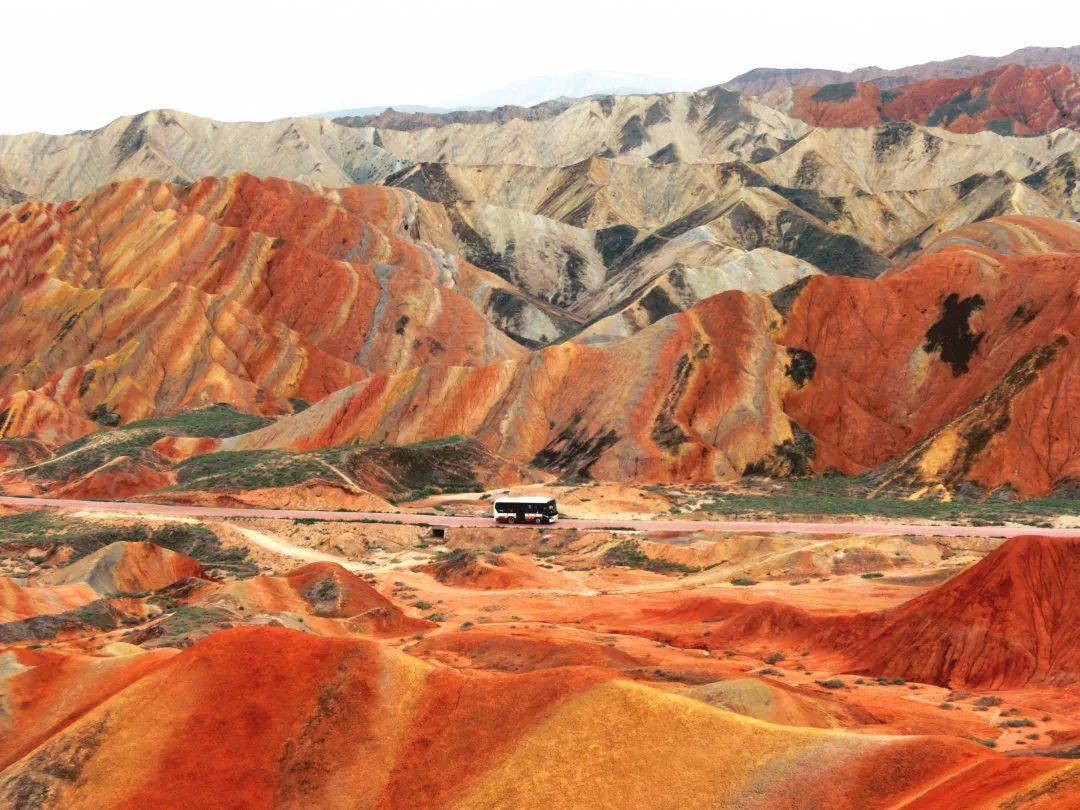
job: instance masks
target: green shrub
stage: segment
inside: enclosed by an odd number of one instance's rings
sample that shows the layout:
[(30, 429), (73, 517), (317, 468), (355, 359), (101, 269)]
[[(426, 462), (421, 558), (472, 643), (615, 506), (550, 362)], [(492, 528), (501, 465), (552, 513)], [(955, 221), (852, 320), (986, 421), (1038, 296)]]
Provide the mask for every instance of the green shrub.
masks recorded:
[(926, 498), (910, 500), (900, 494), (877, 493), (877, 484), (868, 476), (788, 479), (773, 482), (777, 488), (767, 494), (716, 490), (706, 495), (698, 511), (701, 517), (723, 516), (780, 515), (874, 516), (902, 519), (910, 518), (936, 520), (951, 523), (972, 523), (978, 520), (988, 525), (999, 525), (1007, 522), (1032, 523), (1059, 516), (1076, 514), (1075, 499), (1059, 496), (1010, 502), (997, 499), (976, 500), (960, 496), (948, 501)]
[(56, 449), (52, 460), (45, 461), (34, 468), (33, 476), (47, 480), (63, 480), (86, 473), (122, 455), (151, 464), (160, 463), (160, 457), (147, 449), (159, 440), (170, 436), (224, 438), (252, 431), (270, 424), (271, 419), (242, 412), (229, 405), (221, 404), (183, 412), (172, 416), (141, 420), (116, 428), (97, 431)]
[(856, 86), (854, 82), (845, 82), (826, 85), (819, 88), (811, 96), (812, 100), (819, 102), (827, 102), (838, 103), (850, 100), (856, 96)]
[(624, 540), (606, 551), (602, 558), (603, 564), (610, 566), (621, 566), (642, 569), (657, 573), (694, 573), (701, 569), (667, 561), (651, 558), (641, 552), (638, 542), (634, 540)]
[(746, 587), (751, 586), (758, 584), (756, 580), (744, 577), (737, 577), (730, 580), (731, 584), (738, 586)]

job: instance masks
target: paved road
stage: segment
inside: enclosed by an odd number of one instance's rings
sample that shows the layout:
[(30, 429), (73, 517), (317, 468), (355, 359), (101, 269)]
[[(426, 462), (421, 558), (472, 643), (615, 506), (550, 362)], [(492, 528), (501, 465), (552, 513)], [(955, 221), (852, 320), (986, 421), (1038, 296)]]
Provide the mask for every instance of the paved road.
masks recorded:
[[(562, 519), (556, 525), (563, 528), (590, 529), (624, 529), (655, 532), (686, 532), (707, 530), (728, 532), (897, 535), (1001, 537), (1005, 538), (1027, 534), (1059, 537), (1080, 538), (1080, 528), (1056, 529), (1025, 527), (983, 526), (977, 527), (947, 525), (858, 522), (823, 522), (720, 520), (692, 520)], [(437, 514), (429, 515), (376, 512), (346, 512), (287, 509), (210, 507), (130, 502), (112, 502), (0, 496), (0, 505), (150, 515), (221, 518), (244, 517), (378, 522), (449, 527), (487, 527), (495, 525), (491, 518), (457, 516)]]

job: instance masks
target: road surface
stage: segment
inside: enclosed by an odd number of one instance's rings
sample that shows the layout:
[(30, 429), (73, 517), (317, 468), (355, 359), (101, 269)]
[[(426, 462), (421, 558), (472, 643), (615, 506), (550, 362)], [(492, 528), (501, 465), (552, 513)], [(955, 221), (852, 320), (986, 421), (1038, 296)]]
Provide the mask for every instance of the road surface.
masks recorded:
[[(1041, 528), (1017, 526), (956, 526), (952, 525), (858, 522), (840, 522), (659, 519), (634, 520), (614, 519), (561, 519), (555, 526), (570, 529), (620, 529), (653, 532), (690, 532), (703, 530), (729, 532), (946, 536), (951, 537), (1011, 537), (1028, 534), (1057, 537), (1080, 538), (1080, 528)], [(260, 518), (392, 523), (444, 527), (490, 527), (496, 525), (492, 518), (435, 514), (328, 511), (288, 509), (213, 507), (132, 502), (87, 501), (45, 498), (0, 496), (0, 505), (20, 507), (45, 507), (73, 511), (94, 511), (125, 514), (217, 518)]]

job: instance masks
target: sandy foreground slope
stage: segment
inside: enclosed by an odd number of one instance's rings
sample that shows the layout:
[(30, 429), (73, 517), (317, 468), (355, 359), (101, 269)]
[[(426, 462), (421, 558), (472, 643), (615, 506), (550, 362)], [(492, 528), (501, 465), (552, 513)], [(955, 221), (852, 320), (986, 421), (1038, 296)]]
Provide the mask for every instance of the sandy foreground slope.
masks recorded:
[[(440, 539), (415, 526), (170, 518), (148, 528), (119, 514), (69, 517), (95, 529), (76, 540), (54, 514), (39, 533), (4, 545), (12, 612), (1, 623), (0, 795), (7, 804), (52, 807), (216, 806), (226, 796), (233, 806), (452, 807), (773, 806), (898, 807), (1002, 806), (1065, 806), (1078, 799), (1080, 774), (1070, 760), (1048, 756), (1080, 740), (1080, 704), (1068, 683), (1075, 637), (1067, 595), (1078, 567), (1075, 541), (1065, 540), (766, 535), (671, 537), (524, 527), (455, 529)], [(114, 531), (153, 536), (197, 558), (144, 541), (93, 546)], [(1002, 636), (1001, 620), (1013, 640), (998, 647), (969, 640), (972, 633)], [(29, 517), (0, 517), (15, 539)], [(900, 656), (886, 638), (905, 638)], [(933, 660), (961, 661), (942, 671)]]

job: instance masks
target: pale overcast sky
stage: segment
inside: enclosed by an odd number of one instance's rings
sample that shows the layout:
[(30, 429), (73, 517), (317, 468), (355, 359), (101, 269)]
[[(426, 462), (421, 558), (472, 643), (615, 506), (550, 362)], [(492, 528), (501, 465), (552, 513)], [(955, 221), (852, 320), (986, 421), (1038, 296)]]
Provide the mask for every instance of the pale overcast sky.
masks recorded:
[(2, 5), (4, 83), (0, 106), (0, 132), (64, 132), (98, 127), (119, 116), (165, 106), (224, 120), (262, 120), (345, 108), (392, 104), (452, 105), (460, 99), (531, 77), (588, 70), (678, 78), (689, 89), (721, 82), (754, 66), (850, 68), (874, 64), (888, 68), (968, 54), (1000, 55), (1027, 45), (1062, 46), (1080, 44), (1080, 4), (1057, 1), (954, 3), (947, 0), (772, 2), (675, 0), (647, 3), (601, 0), (350, 2), (346, 0), (129, 2), (125, 0), (54, 0)]

